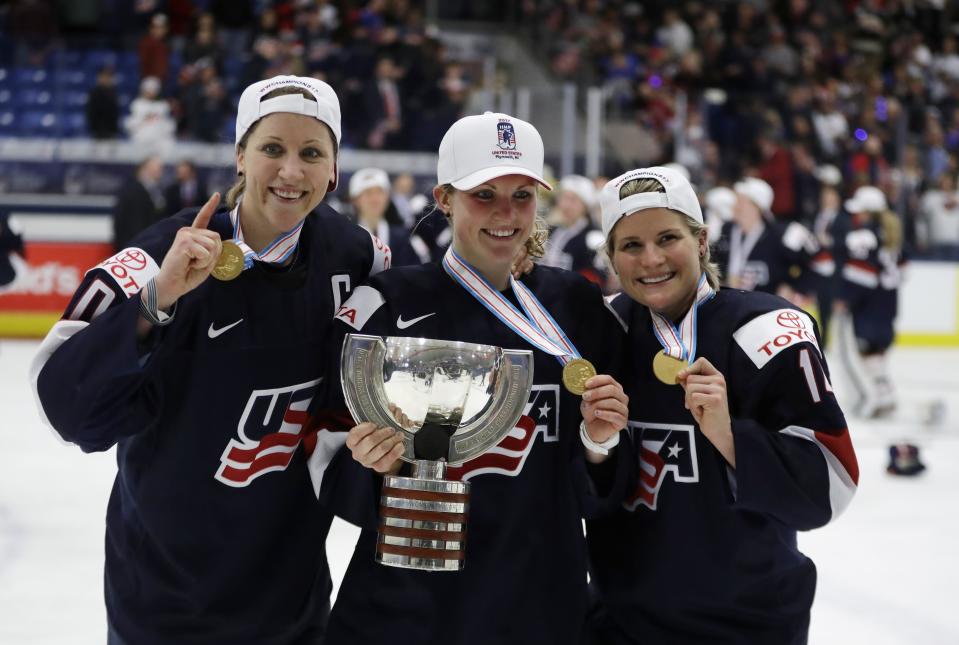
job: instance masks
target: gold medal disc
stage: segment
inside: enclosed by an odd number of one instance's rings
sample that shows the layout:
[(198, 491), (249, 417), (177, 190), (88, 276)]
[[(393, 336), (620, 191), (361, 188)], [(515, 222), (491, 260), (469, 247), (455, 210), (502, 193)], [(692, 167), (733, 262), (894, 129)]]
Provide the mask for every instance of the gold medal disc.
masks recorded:
[(577, 358), (569, 361), (563, 368), (562, 377), (563, 383), (567, 390), (575, 395), (582, 395), (585, 390), (585, 383), (592, 377), (596, 375), (595, 367), (587, 360), (582, 358)]
[(233, 242), (227, 241), (222, 243), (222, 249), (215, 266), (212, 272), (212, 276), (218, 280), (225, 281), (233, 280), (241, 274), (244, 266), (244, 257), (243, 252), (238, 245)]
[(689, 365), (686, 360), (678, 359), (666, 354), (664, 350), (660, 350), (654, 357), (652, 364), (654, 375), (662, 382), (668, 385), (674, 385), (678, 383), (677, 378), (677, 374)]

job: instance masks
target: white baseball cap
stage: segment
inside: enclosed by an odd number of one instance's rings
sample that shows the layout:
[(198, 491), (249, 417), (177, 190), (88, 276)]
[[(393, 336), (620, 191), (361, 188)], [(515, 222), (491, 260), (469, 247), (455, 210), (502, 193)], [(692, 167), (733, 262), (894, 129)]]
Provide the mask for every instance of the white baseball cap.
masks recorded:
[(766, 182), (761, 179), (754, 177), (746, 177), (734, 184), (734, 191), (748, 198), (764, 213), (770, 212), (774, 197), (774, 192), (771, 186)]
[(544, 147), (542, 139), (536, 128), (527, 122), (509, 115), (487, 111), (483, 114), (464, 117), (455, 122), (445, 134), (439, 146), (437, 169), (437, 181), (439, 185), (451, 184), (457, 190), (468, 190), (497, 177), (514, 174), (530, 177), (549, 190), (553, 189), (543, 177), (544, 161)]
[(596, 203), (596, 189), (593, 182), (589, 179), (580, 175), (567, 175), (560, 180), (559, 187), (560, 191), (568, 191), (574, 194), (585, 204), (588, 209), (592, 209)]
[[(314, 117), (329, 127), (333, 133), (338, 147), (341, 139), (341, 128), (340, 105), (336, 94), (330, 85), (316, 78), (280, 75), (250, 85), (242, 92), (237, 109), (235, 143), (239, 144), (252, 125), (266, 115), (279, 112), (298, 114)], [(299, 94), (282, 95), (263, 101), (262, 97), (275, 90), (284, 87), (294, 87), (304, 90), (314, 98), (312, 101)]]
[(384, 190), (388, 193), (391, 191), (391, 185), (387, 173), (379, 168), (363, 168), (355, 172), (352, 176), (349, 183), (349, 197), (353, 199), (368, 189), (378, 187)]
[[(657, 208), (667, 208), (688, 216), (703, 225), (704, 221), (700, 204), (690, 182), (677, 170), (661, 166), (631, 170), (607, 182), (600, 194), (603, 235), (608, 238), (612, 229), (620, 219), (643, 210)], [(635, 194), (623, 198), (619, 197), (621, 187), (628, 182), (636, 179), (655, 179), (663, 185), (665, 192), (652, 192)]]
[(711, 189), (705, 193), (704, 200), (706, 208), (724, 221), (731, 221), (733, 209), (736, 201), (736, 193), (731, 189), (724, 186), (718, 186)]
[(887, 210), (888, 206), (884, 193), (878, 188), (871, 186), (862, 186), (856, 190), (852, 198), (846, 201), (844, 205), (846, 210), (850, 213), (854, 213), (877, 212)]

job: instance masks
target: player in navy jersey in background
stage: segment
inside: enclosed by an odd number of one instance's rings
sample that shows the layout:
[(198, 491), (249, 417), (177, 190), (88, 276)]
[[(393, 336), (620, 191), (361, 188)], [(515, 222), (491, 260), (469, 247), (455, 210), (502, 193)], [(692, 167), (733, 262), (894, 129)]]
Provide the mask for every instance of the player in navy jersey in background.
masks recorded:
[(843, 511), (857, 488), (858, 466), (842, 412), (832, 392), (814, 320), (787, 301), (771, 294), (718, 288), (718, 274), (710, 259), (707, 232), (698, 200), (688, 181), (665, 167), (633, 170), (609, 182), (600, 195), (610, 261), (625, 290), (611, 303), (628, 326), (626, 392), (630, 398), (630, 447), (639, 478), (619, 512), (587, 523), (592, 579), (600, 603), (595, 615), (595, 644), (743, 643), (805, 643), (816, 580), (815, 565), (797, 549), (796, 532), (825, 525)]
[(362, 168), (353, 174), (349, 183), (349, 193), (357, 223), (390, 247), (392, 255), (392, 266), (402, 266), (430, 261), (430, 251), (424, 241), (401, 225), (391, 225), (386, 216), (388, 209), (392, 207), (390, 197), (391, 186), (387, 173), (379, 168)]
[[(452, 244), (442, 263), (396, 268), (372, 278), (367, 286), (358, 288), (337, 315), (345, 332), (444, 339), (534, 351), (534, 385), (523, 416), (511, 433), (489, 452), (447, 471), (447, 478), (471, 481), (465, 570), (441, 573), (393, 568), (374, 562), (379, 473), (398, 471), (403, 436), (365, 422), (353, 428), (347, 441), (357, 465), (352, 490), (365, 480), (370, 489), (357, 520), (364, 528), (334, 605), (327, 636), (329, 645), (354, 644), (456, 643), (460, 645), (581, 644), (587, 607), (586, 555), (581, 516), (626, 485), (628, 460), (606, 459), (589, 478), (587, 460), (614, 454), (627, 409), (621, 387), (608, 375), (621, 353), (622, 327), (608, 308), (598, 287), (574, 272), (538, 265), (518, 281), (510, 278), (511, 261), (524, 246), (534, 258), (541, 255), (545, 228), (536, 222), (537, 186), (549, 187), (543, 179), (543, 143), (534, 126), (506, 114), (487, 113), (457, 120), (440, 144), (435, 198), (439, 209), (451, 222)], [(589, 379), (584, 396), (574, 396), (562, 386), (561, 371), (569, 348), (593, 362), (600, 374)], [(543, 332), (551, 344), (567, 348), (555, 356), (542, 348), (534, 333), (513, 330), (504, 319), (529, 332), (521, 307), (544, 308), (568, 340), (558, 341), (557, 331)]]
[(606, 280), (604, 260), (597, 252), (603, 245), (603, 234), (593, 226), (590, 212), (596, 205), (596, 190), (591, 179), (578, 175), (568, 175), (560, 181), (559, 192), (551, 223), (555, 225), (550, 234), (542, 264), (578, 272), (604, 289)]
[(5, 213), (0, 212), (0, 293), (12, 286), (21, 273), (26, 268), (24, 242), (16, 220)]
[(719, 239), (715, 244), (716, 260), (722, 273), (725, 286), (751, 291), (755, 290), (782, 296), (794, 304), (806, 307), (812, 304), (819, 279), (812, 260), (820, 250), (818, 242), (813, 234), (798, 222), (785, 223), (775, 220), (770, 210), (774, 199), (773, 189), (762, 179), (746, 176), (734, 185), (737, 200), (732, 210), (733, 219), (723, 225)]
[(897, 313), (898, 291), (902, 277), (901, 266), (904, 262), (902, 251), (902, 227), (897, 215), (889, 210), (884, 194), (878, 187), (862, 186), (843, 204), (851, 217), (851, 228), (837, 243), (842, 245), (846, 260), (841, 269), (834, 307), (839, 325), (838, 339), (842, 361), (859, 396), (855, 413), (866, 418), (888, 415), (894, 411), (897, 404), (895, 392), (886, 362), (886, 354), (894, 339), (894, 321)]
[(344, 441), (317, 430), (306, 411), (322, 384), (325, 366), (315, 358), (328, 352), (333, 314), (355, 286), (389, 263), (388, 248), (320, 202), (336, 186), (340, 122), (339, 102), (330, 85), (309, 77), (279, 76), (247, 86), (240, 99), (236, 127), (237, 183), (227, 195), (227, 208), (218, 208), (218, 193), (199, 210), (187, 209), (143, 231), (124, 249), (88, 272), (63, 316), (44, 341), (30, 371), (43, 416), (61, 436), (87, 452), (117, 448), (118, 471), (107, 511), (105, 590), (110, 645), (158, 645), (204, 643), (283, 645), (321, 643), (328, 615), (331, 583), (323, 545), (332, 516), (317, 505), (318, 486), (333, 448)]

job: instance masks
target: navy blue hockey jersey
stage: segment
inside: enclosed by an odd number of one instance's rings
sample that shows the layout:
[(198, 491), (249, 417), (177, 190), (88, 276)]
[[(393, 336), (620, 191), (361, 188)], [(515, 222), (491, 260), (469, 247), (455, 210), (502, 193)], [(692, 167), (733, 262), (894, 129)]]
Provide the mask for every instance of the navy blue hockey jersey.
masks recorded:
[[(62, 437), (89, 452), (117, 446), (118, 471), (107, 511), (105, 594), (110, 625), (125, 642), (138, 645), (167, 645), (171, 643), (292, 644), (307, 633), (321, 635), (328, 612), (331, 584), (323, 545), (332, 516), (318, 505), (315, 487), (341, 440), (316, 431), (306, 409), (322, 385), (326, 365), (316, 357), (328, 353), (333, 314), (355, 286), (389, 262), (388, 249), (328, 207), (321, 206), (305, 220), (295, 261), (285, 268), (258, 263), (231, 282), (209, 279), (179, 300), (173, 323), (153, 329), (146, 343), (138, 346), (136, 326), (140, 288), (156, 273), (179, 228), (192, 224), (196, 210), (184, 211), (147, 229), (126, 249), (87, 272), (61, 321), (51, 330), (34, 364), (36, 390), (48, 421)], [(226, 238), (232, 237), (228, 210), (219, 210), (209, 226)]]
[[(471, 481), (471, 491), (465, 569), (458, 572), (427, 572), (387, 567), (375, 562), (375, 516), (360, 520), (365, 526), (331, 614), (327, 645), (442, 643), (462, 645), (481, 644), (580, 643), (587, 609), (586, 554), (581, 521), (584, 500), (597, 491), (589, 489), (578, 432), (580, 400), (562, 387), (561, 366), (555, 357), (534, 349), (534, 385), (523, 417), (511, 433), (489, 452), (448, 471), (448, 477)], [(448, 275), (439, 264), (394, 269), (373, 278), (368, 287), (360, 287), (336, 316), (344, 322), (344, 331), (455, 340), (526, 350), (534, 347), (507, 327)], [(581, 353), (607, 374), (619, 354), (624, 332), (595, 287), (577, 274), (539, 266), (522, 279), (569, 336)], [(377, 503), (375, 486), (363, 504), (372, 515)], [(356, 465), (357, 480), (375, 481), (372, 472)]]
[(883, 351), (891, 345), (894, 339), (894, 322), (898, 309), (898, 289), (902, 280), (902, 266), (906, 263), (902, 252), (886, 247), (883, 229), (876, 220), (863, 221), (854, 216), (851, 229), (837, 242), (842, 244), (846, 259), (842, 267), (836, 297), (845, 301), (852, 316), (856, 337), (866, 343), (870, 352)]
[(17, 260), (13, 255), (24, 257), (24, 244), (22, 236), (17, 228), (6, 213), (0, 213), (0, 287), (10, 284), (16, 279), (18, 273), (16, 264)]
[(736, 469), (732, 469), (699, 429), (685, 405), (683, 388), (658, 382), (649, 366), (661, 347), (653, 333), (648, 310), (621, 294), (612, 304), (629, 326), (631, 374), (626, 376), (631, 411), (630, 429), (638, 479), (619, 512), (587, 524), (593, 580), (605, 607), (608, 638), (617, 643), (804, 643), (816, 581), (815, 566), (797, 548), (796, 531), (822, 526), (842, 512), (857, 489), (858, 467), (843, 415), (834, 396), (813, 319), (777, 296), (723, 289), (698, 308), (697, 354), (709, 360), (725, 377), (736, 452)]
[(728, 222), (723, 225), (721, 236), (714, 246), (714, 260), (720, 267), (724, 284), (743, 290), (776, 293), (782, 285), (787, 285), (798, 292), (809, 295), (815, 292), (821, 274), (819, 265), (813, 262), (820, 250), (820, 246), (814, 235), (800, 223), (792, 222), (767, 221), (760, 224), (750, 235), (745, 233), (733, 222)]

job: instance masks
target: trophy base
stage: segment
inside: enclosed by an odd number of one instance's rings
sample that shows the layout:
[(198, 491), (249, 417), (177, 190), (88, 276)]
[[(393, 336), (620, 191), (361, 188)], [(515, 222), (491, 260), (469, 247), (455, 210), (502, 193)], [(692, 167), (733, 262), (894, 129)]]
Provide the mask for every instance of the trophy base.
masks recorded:
[(458, 571), (465, 567), (465, 544), (469, 491), (469, 483), (441, 480), (443, 462), (417, 462), (414, 474), (418, 475), (427, 470), (426, 477), (385, 476), (381, 498), (380, 521), (376, 551), (376, 561), (388, 566), (428, 571)]

